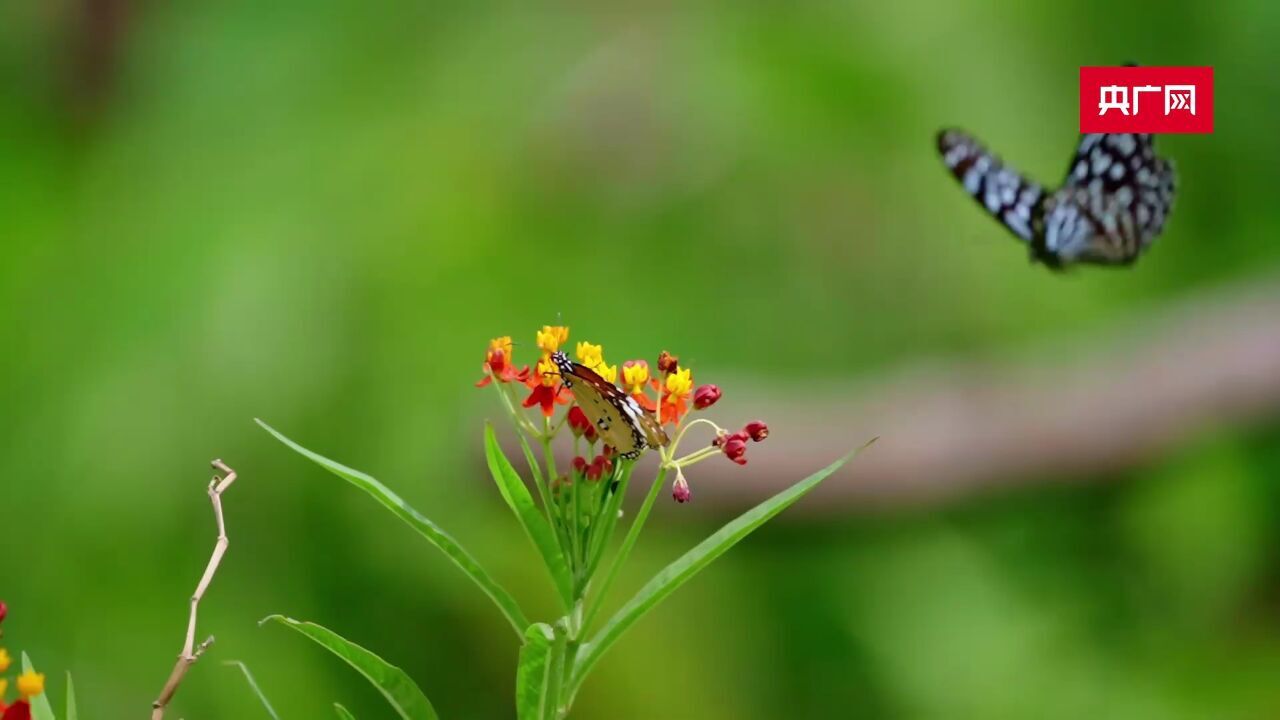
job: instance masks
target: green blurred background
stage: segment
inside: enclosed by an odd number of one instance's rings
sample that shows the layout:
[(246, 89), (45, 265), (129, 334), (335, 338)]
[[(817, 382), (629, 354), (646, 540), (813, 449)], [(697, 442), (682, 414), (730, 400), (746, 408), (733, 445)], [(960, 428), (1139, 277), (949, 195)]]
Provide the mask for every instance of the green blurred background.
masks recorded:
[[(502, 619), (454, 567), (363, 495), (289, 452), (250, 422), (257, 415), (320, 452), (375, 474), (458, 537), (539, 616), (553, 607), (543, 573), (479, 463), (480, 418), (500, 416), (491, 392), (473, 389), (488, 337), (510, 333), (530, 351), (534, 329), (562, 314), (577, 338), (602, 342), (613, 360), (670, 349), (695, 360), (704, 380), (722, 373), (785, 389), (876, 374), (920, 358), (996, 357), (1095, 329), (1215, 285), (1268, 277), (1280, 266), (1278, 4), (1269, 0), (1022, 3), (655, 3), (641, 9), (612, 4), (276, 2), (144, 3), (121, 0), (18, 2), (0, 4), (0, 446), (8, 646), (30, 651), (59, 694), (63, 668), (72, 672), (87, 717), (144, 717), (179, 649), (189, 595), (213, 541), (206, 461), (222, 456), (243, 475), (226, 497), (231, 549), (200, 616), (218, 643), (182, 687), (171, 715), (191, 719), (264, 717), (240, 677), (212, 660), (244, 659), (285, 717), (322, 718), (339, 699), (364, 719), (390, 716), (378, 695), (345, 666), (299, 637), (254, 623), (273, 611), (324, 623), (408, 669), (446, 718), (510, 718), (516, 646)], [(1259, 425), (1208, 427), (1173, 453), (1089, 482), (1027, 485), (926, 506), (783, 515), (673, 597), (620, 643), (585, 688), (575, 715), (586, 718), (1263, 718), (1280, 714), (1280, 486), (1280, 408)], [(1167, 233), (1133, 270), (1048, 274), (962, 195), (933, 153), (939, 126), (965, 125), (1042, 181), (1060, 177), (1077, 133), (1077, 66), (1127, 62), (1216, 66), (1217, 132), (1160, 140), (1181, 171), (1181, 193)], [(622, 584), (632, 588), (731, 515), (729, 506), (661, 502)], [(791, 482), (826, 461), (798, 459)]]

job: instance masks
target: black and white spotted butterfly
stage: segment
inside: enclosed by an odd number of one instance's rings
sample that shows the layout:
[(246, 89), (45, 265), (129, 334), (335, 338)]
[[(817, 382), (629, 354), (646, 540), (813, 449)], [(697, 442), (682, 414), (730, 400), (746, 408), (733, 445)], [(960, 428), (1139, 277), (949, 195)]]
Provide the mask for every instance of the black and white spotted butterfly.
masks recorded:
[(637, 459), (646, 446), (657, 448), (667, 444), (669, 439), (654, 416), (639, 405), (635, 399), (588, 367), (572, 361), (564, 352), (559, 351), (550, 355), (563, 383), (571, 392), (577, 404), (596, 428), (604, 443), (614, 449), (621, 458)]
[(1157, 238), (1166, 223), (1174, 199), (1175, 175), (1172, 162), (1156, 155), (1150, 134), (1082, 134), (1063, 185), (1052, 193), (1004, 164), (969, 134), (951, 128), (937, 134), (938, 149), (947, 167), (974, 199), (1013, 233), (1028, 244), (1032, 258), (1056, 269), (1079, 263), (1129, 265)]

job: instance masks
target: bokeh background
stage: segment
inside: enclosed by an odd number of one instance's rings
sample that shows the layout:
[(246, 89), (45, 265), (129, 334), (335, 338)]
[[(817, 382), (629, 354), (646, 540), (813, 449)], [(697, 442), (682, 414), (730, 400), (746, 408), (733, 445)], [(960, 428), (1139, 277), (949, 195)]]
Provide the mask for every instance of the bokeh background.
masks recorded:
[[(251, 422), (260, 416), (312, 448), (377, 476), (462, 540), (538, 616), (553, 608), (542, 569), (495, 492), (478, 454), (482, 418), (501, 417), (491, 392), (473, 389), (488, 337), (511, 333), (530, 355), (534, 329), (559, 317), (616, 360), (670, 349), (693, 361), (696, 379), (738, 378), (734, 423), (762, 411), (744, 400), (841, 392), (909, 364), (1038, 357), (1221, 287), (1267, 284), (1280, 271), (1278, 5), (1272, 2), (846, 3), (554, 3), (274, 2), (148, 3), (125, 0), (56, 0), (0, 4), (0, 488), (5, 556), (6, 645), (31, 652), (59, 696), (63, 669), (74, 674), (83, 713), (98, 718), (144, 717), (179, 649), (189, 595), (213, 542), (207, 461), (222, 456), (242, 474), (226, 498), (231, 550), (202, 608), (201, 629), (218, 641), (179, 691), (174, 718), (264, 718), (240, 676), (217, 661), (244, 659), (284, 717), (326, 717), (337, 699), (363, 718), (390, 716), (375, 690), (304, 638), (255, 622), (273, 611), (324, 623), (408, 669), (446, 718), (510, 718), (516, 647), (501, 618), (453, 566), (366, 497), (282, 447)], [(868, 508), (839, 494), (791, 509), (672, 597), (619, 644), (584, 690), (575, 715), (586, 718), (1262, 718), (1280, 714), (1280, 406), (1242, 423), (1226, 416), (1133, 463), (1047, 482), (1034, 472), (980, 492)], [(1181, 192), (1167, 233), (1134, 269), (1051, 275), (959, 192), (933, 153), (937, 127), (962, 124), (1042, 181), (1061, 176), (1077, 133), (1077, 66), (1128, 62), (1216, 66), (1217, 132), (1160, 139), (1181, 170)], [(761, 494), (694, 477), (694, 504), (660, 503), (620, 587), (631, 589)], [(834, 446), (824, 457), (792, 456), (777, 475), (743, 467), (744, 487), (781, 488), (844, 451)], [(786, 427), (752, 457), (786, 454)], [(911, 437), (883, 437), (881, 448), (910, 447)]]

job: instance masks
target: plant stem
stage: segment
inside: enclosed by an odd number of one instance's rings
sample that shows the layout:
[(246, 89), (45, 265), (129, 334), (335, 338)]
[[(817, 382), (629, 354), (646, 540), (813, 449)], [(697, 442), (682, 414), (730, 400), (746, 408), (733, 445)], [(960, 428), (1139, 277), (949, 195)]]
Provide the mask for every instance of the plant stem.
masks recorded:
[(662, 466), (654, 480), (649, 492), (631, 525), (606, 575), (603, 583), (589, 607), (583, 626), (584, 631), (590, 627), (595, 617), (603, 606), (604, 600), (618, 573), (636, 542), (659, 492), (664, 485), (668, 467)]
[(634, 461), (620, 461), (626, 465), (620, 465), (616, 475), (617, 489), (612, 491), (602, 503), (602, 507), (593, 523), (593, 529), (588, 551), (586, 575), (584, 581), (584, 586), (589, 583), (597, 568), (616, 526), (620, 506), (626, 494), (634, 467)]

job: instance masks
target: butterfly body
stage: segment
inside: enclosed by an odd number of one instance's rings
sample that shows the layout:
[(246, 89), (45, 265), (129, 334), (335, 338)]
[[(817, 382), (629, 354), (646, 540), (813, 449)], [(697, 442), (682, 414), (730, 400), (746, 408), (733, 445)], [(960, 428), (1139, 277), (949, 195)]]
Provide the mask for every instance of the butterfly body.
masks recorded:
[(1171, 162), (1155, 154), (1151, 134), (1082, 134), (1063, 185), (1051, 192), (1006, 165), (970, 135), (958, 130), (944, 130), (938, 134), (938, 149), (947, 167), (967, 191), (984, 209), (1029, 246), (1032, 259), (1056, 269), (1079, 263), (1123, 265), (1132, 264), (1162, 231), (1174, 199), (1175, 173)]
[(655, 417), (630, 396), (587, 366), (574, 362), (563, 352), (554, 352), (551, 358), (561, 376), (562, 383), (571, 391), (577, 404), (595, 427), (601, 438), (623, 458), (632, 459), (638, 457), (646, 446), (656, 448), (667, 444), (668, 438)]

